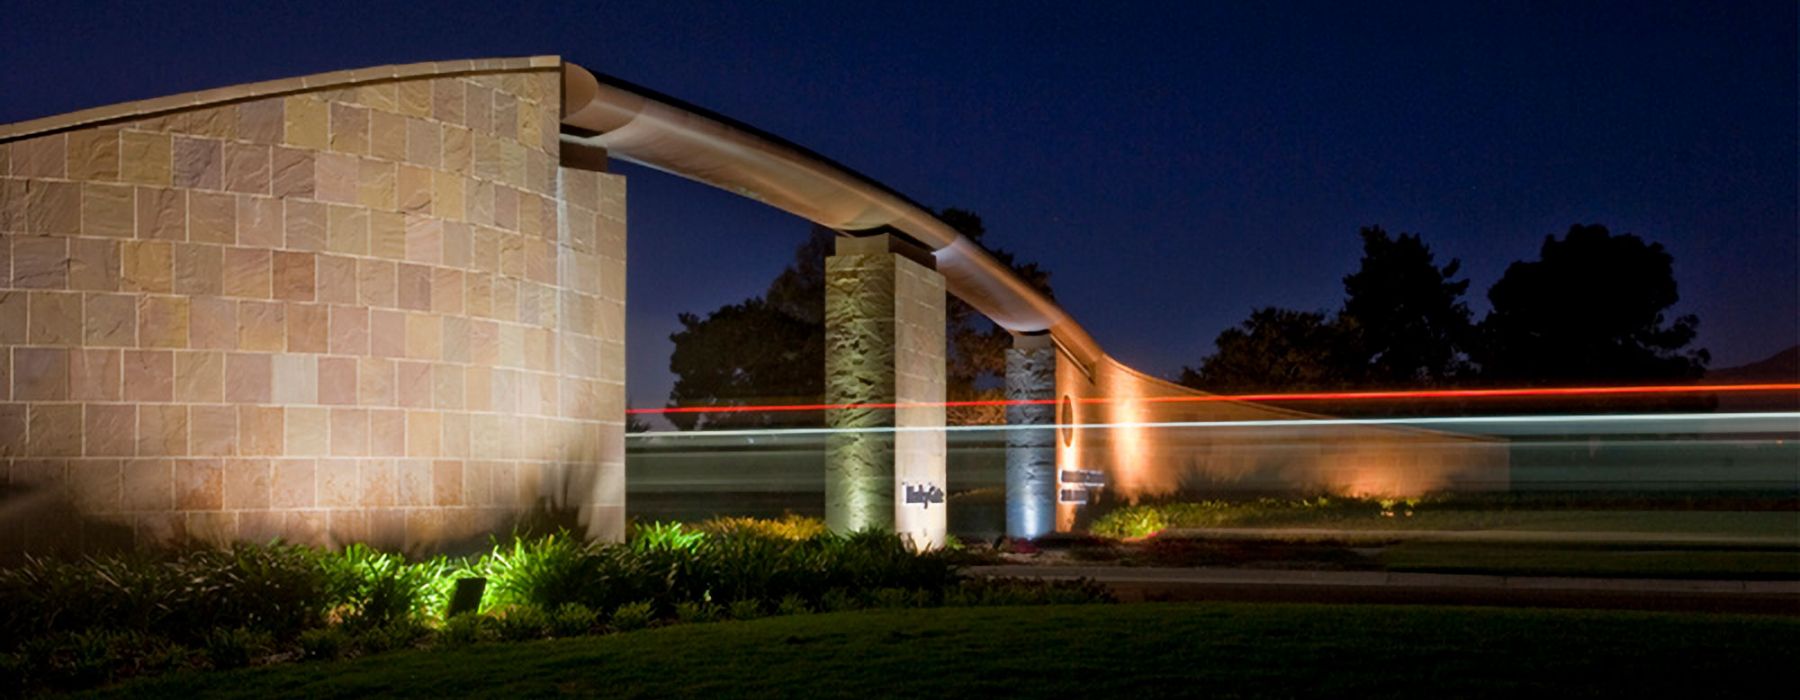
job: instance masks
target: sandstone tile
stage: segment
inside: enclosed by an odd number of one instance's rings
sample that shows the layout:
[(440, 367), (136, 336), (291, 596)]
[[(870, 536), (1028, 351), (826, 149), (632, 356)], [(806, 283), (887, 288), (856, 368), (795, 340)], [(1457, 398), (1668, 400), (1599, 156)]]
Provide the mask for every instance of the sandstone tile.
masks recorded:
[(283, 216), (283, 203), (277, 198), (244, 195), (238, 197), (235, 215), (236, 225), (236, 240), (239, 245), (256, 248), (278, 248), (283, 246), (285, 236)]
[(357, 362), (356, 358), (336, 357), (319, 357), (318, 362), (318, 403), (329, 405), (355, 405), (357, 401)]
[(406, 251), (406, 231), (405, 218), (397, 212), (378, 212), (370, 214), (370, 249), (369, 254), (375, 257), (396, 260), (404, 259)]
[(272, 149), (271, 160), (271, 195), (280, 198), (288, 198), (292, 197), (311, 198), (316, 194), (316, 160), (313, 152), (300, 149), (285, 148), (277, 146)]
[(370, 143), (370, 113), (367, 109), (334, 102), (330, 107), (330, 147), (332, 151), (358, 155), (368, 154)]
[(368, 411), (363, 409), (333, 408), (330, 415), (330, 432), (331, 454), (335, 456), (367, 456), (369, 447), (368, 436)]
[(12, 349), (13, 399), (20, 401), (63, 401), (69, 398), (69, 350), (64, 348), (48, 348), (16, 347)]
[(491, 88), (471, 83), (467, 88), (466, 123), (470, 129), (481, 133), (492, 134), (493, 128), (493, 92)]
[(432, 80), (433, 106), (432, 117), (439, 122), (461, 125), (466, 123), (465, 98), (465, 83), (458, 80)]
[(318, 380), (317, 357), (309, 355), (282, 354), (273, 356), (271, 360), (273, 380), (272, 393), (272, 402), (277, 404), (292, 405), (318, 404)]
[(363, 259), (358, 261), (358, 288), (359, 300), (363, 305), (373, 307), (393, 307), (397, 305), (396, 273), (396, 263), (384, 261)]
[(315, 297), (316, 272), (313, 253), (278, 251), (273, 254), (272, 267), (273, 298), (291, 301), (312, 301)]
[[(173, 365), (173, 353), (169, 351), (124, 350), (121, 356), (122, 362), (123, 394), (125, 401), (146, 402), (167, 402), (172, 400), (174, 372)], [(18, 361), (15, 356), (15, 368)]]
[(381, 508), (390, 507), (396, 504), (397, 479), (394, 462), (386, 459), (364, 460), (359, 469), (361, 479), (359, 489), (361, 493), (361, 506), (365, 508)]
[(473, 135), (470, 130), (447, 125), (442, 131), (442, 169), (460, 176), (468, 176), (473, 174)]
[(288, 352), (311, 353), (323, 353), (328, 351), (329, 343), (329, 334), (328, 311), (325, 305), (289, 303), (286, 310), (287, 332), (287, 348)]
[(359, 86), (357, 93), (357, 101), (376, 110), (395, 112), (399, 109), (398, 90), (395, 83), (387, 82)]
[(433, 210), (433, 170), (401, 164), (398, 168), (397, 191), (397, 201), (400, 211), (410, 213), (431, 214)]
[(112, 459), (73, 460), (69, 464), (68, 478), (74, 505), (88, 512), (112, 514), (119, 511), (122, 498), (120, 460)]
[(370, 313), (370, 354), (379, 357), (407, 357), (408, 344), (407, 337), (410, 331), (405, 313), (374, 308)]
[(397, 85), (399, 97), (399, 113), (415, 117), (430, 117), (432, 108), (432, 95), (431, 82), (427, 80), (400, 81)]
[(325, 150), (329, 145), (329, 117), (326, 104), (310, 96), (299, 95), (286, 97), (283, 106), (284, 142), (289, 145), (319, 151)]
[(378, 111), (371, 114), (370, 154), (383, 160), (398, 162), (406, 159), (406, 139), (407, 119), (403, 116), (390, 112)]
[(77, 235), (80, 231), (81, 203), (81, 183), (32, 180), (27, 182), (25, 194), (26, 231), (35, 234), (62, 235)]
[(358, 197), (357, 202), (363, 206), (382, 211), (394, 211), (398, 209), (396, 164), (369, 159), (360, 159), (357, 167)]
[(223, 294), (227, 296), (260, 299), (271, 298), (271, 252), (265, 249), (232, 247), (223, 249)]
[(492, 371), (489, 367), (478, 366), (465, 367), (465, 409), (472, 411), (491, 411), (495, 409), (492, 397)]
[(329, 353), (345, 355), (367, 355), (369, 351), (369, 310), (364, 308), (334, 305), (329, 308), (329, 324), (328, 339)]
[(284, 202), (284, 221), (286, 248), (298, 251), (322, 251), (327, 249), (327, 216), (326, 205), (305, 201), (289, 200)]
[(433, 407), (433, 392), (435, 387), (432, 366), (430, 362), (412, 362), (402, 361), (396, 363), (396, 374), (397, 396), (399, 405), (410, 408), (427, 409)]
[(465, 373), (459, 365), (439, 364), (433, 367), (433, 406), (442, 410), (460, 410), (464, 409), (465, 391), (464, 387)]
[(275, 406), (238, 406), (238, 454), (246, 456), (281, 456), (284, 452), (284, 435), (285, 431), (284, 408)]
[(221, 142), (215, 139), (175, 136), (174, 140), (173, 185), (180, 188), (220, 190), (223, 182), (223, 159)]
[(369, 254), (369, 210), (357, 207), (332, 205), (328, 210), (327, 240), (326, 249), (334, 253), (360, 256)]
[(140, 346), (177, 348), (186, 346), (189, 334), (189, 300), (181, 297), (143, 297), (138, 300), (137, 314), (139, 330), (138, 339)]
[(37, 178), (65, 178), (68, 172), (67, 166), (69, 158), (68, 138), (64, 133), (28, 139), (11, 144), (12, 175), (16, 177)]
[(432, 464), (432, 494), (430, 505), (441, 506), (462, 506), (464, 489), (463, 478), (464, 462), (457, 460), (433, 460)]
[(85, 409), (85, 454), (89, 456), (130, 456), (135, 453), (137, 420), (135, 406), (128, 404), (86, 404)]
[(81, 325), (81, 339), (88, 346), (132, 347), (137, 345), (137, 297), (120, 293), (90, 293), (83, 305), (83, 321)]
[(133, 184), (167, 187), (173, 183), (173, 138), (168, 134), (125, 131), (120, 134), (120, 179)]
[(117, 291), (122, 275), (118, 241), (106, 239), (76, 238), (69, 241), (71, 251), (68, 274), (68, 285), (70, 289), (90, 291)]
[[(406, 445), (408, 456), (419, 457), (436, 457), (442, 455), (440, 443), (442, 428), (441, 414), (433, 411), (407, 411), (406, 416)], [(460, 492), (460, 483), (457, 490)]]
[(116, 185), (96, 183), (86, 183), (81, 186), (81, 230), (83, 235), (116, 238), (129, 238), (134, 235), (136, 206), (133, 187), (126, 185)]
[(128, 511), (167, 511), (174, 507), (173, 484), (173, 461), (166, 459), (132, 459), (124, 462), (121, 466), (122, 492), (122, 509)]
[(28, 337), (30, 343), (40, 345), (80, 345), (82, 341), (82, 294), (73, 292), (29, 292), (29, 314)]
[(394, 409), (371, 409), (370, 414), (370, 452), (372, 456), (383, 457), (404, 457), (406, 452), (406, 427), (405, 412)]
[(271, 356), (263, 353), (231, 353), (226, 355), (225, 370), (225, 397), (227, 402), (269, 404), (272, 394), (273, 373)]
[(70, 354), (70, 399), (76, 401), (118, 401), (121, 397), (121, 363), (119, 350), (71, 349)]
[[(315, 485), (315, 461), (308, 459), (280, 459), (272, 461), (270, 507), (277, 509), (311, 508), (317, 505)], [(284, 532), (290, 532), (289, 523), (284, 521)], [(292, 421), (290, 408), (290, 426)]]
[(491, 303), (491, 316), (498, 320), (513, 322), (523, 322), (520, 310), (520, 284), (518, 280), (505, 277), (495, 277), (493, 288), (493, 299)]
[[(23, 404), (0, 404), (0, 458), (20, 457), (27, 455), (27, 419), (28, 407)], [(0, 390), (0, 396), (10, 391), (10, 379), (8, 385)], [(13, 479), (14, 483), (21, 483), (18, 479)]]
[(173, 477), (176, 509), (185, 511), (204, 510), (219, 510), (223, 503), (223, 461), (214, 459), (174, 459)]
[[(237, 454), (237, 408), (229, 405), (195, 405), (189, 407), (190, 422), (189, 449), (195, 456), (232, 456)], [(230, 363), (228, 358), (227, 369), (229, 386)]]
[(201, 192), (189, 193), (188, 206), (187, 239), (191, 241), (230, 245), (236, 243), (237, 215), (236, 197), (229, 194)]
[(501, 92), (495, 94), (494, 115), (494, 135), (500, 139), (517, 140), (519, 136), (518, 131), (519, 115), (520, 109), (515, 95)]
[(442, 325), (438, 317), (428, 313), (407, 313), (406, 318), (406, 357), (414, 359), (437, 360), (442, 358), (442, 339), (441, 335)]
[(514, 189), (503, 186), (496, 186), (494, 190), (494, 225), (504, 230), (519, 231), (519, 193)]
[(407, 152), (406, 163), (432, 168), (441, 168), (442, 156), (442, 135), (438, 126), (431, 122), (419, 119), (409, 119), (406, 124), (407, 130)]
[(281, 143), (284, 139), (284, 100), (280, 98), (269, 98), (239, 104), (236, 113), (236, 131), (239, 139), (259, 144), (270, 145)]
[(396, 405), (395, 362), (382, 358), (364, 357), (358, 359), (358, 402), (363, 405), (372, 406), (389, 406)]
[(138, 187), (136, 191), (135, 201), (136, 209), (136, 236), (141, 239), (185, 240), (187, 236), (187, 196), (183, 190)]
[(288, 342), (286, 335), (287, 322), (286, 315), (286, 305), (278, 302), (244, 301), (238, 304), (236, 316), (236, 342), (238, 349), (249, 351), (278, 352), (285, 350)]
[[(411, 509), (408, 513), (409, 517), (421, 512), (418, 508), (432, 505), (433, 492), (431, 481), (432, 474), (431, 463), (429, 459), (400, 459), (395, 462), (397, 485), (397, 505)], [(409, 536), (413, 535), (417, 527), (430, 525), (412, 522), (408, 522)]]
[(286, 425), (285, 442), (286, 451), (288, 455), (323, 456), (329, 452), (329, 409), (293, 406), (287, 406), (285, 417)]
[(357, 264), (354, 258), (329, 255), (319, 255), (316, 260), (316, 294), (318, 302), (338, 304), (354, 304), (358, 302), (357, 276)]
[(432, 305), (432, 272), (429, 266), (401, 263), (397, 270), (397, 295), (400, 308), (412, 310), (429, 310)]
[(440, 450), (444, 456), (461, 459), (469, 456), (469, 414), (463, 413), (440, 413), (443, 430), (440, 440)]
[(250, 194), (270, 194), (272, 178), (271, 147), (264, 145), (226, 143), (223, 150), (224, 163), (223, 176), (224, 189), (235, 192)]
[(220, 246), (189, 243), (176, 243), (174, 247), (174, 291), (179, 294), (196, 295), (218, 295), (222, 293), (224, 279), (223, 250)]
[(174, 353), (174, 400), (186, 403), (222, 403), (224, 399), (224, 352), (186, 351)]
[[(0, 290), (0, 345), (25, 344), (28, 333), (28, 307), (29, 297), (27, 292), (15, 290)], [(0, 397), (4, 397), (4, 387), (0, 385)], [(0, 242), (0, 249), (4, 249), (4, 245)]]
[[(360, 460), (340, 459), (321, 459), (316, 462), (315, 480), (317, 485), (317, 498), (319, 507), (351, 507), (360, 506)], [(362, 532), (337, 534), (350, 536), (354, 540), (359, 540), (367, 535)], [(338, 531), (337, 512), (333, 512), (333, 531)], [(360, 509), (354, 514), (362, 515)]]
[(434, 170), (428, 171), (430, 175), (429, 192), (426, 196), (429, 198), (429, 208), (424, 211), (446, 221), (461, 221), (464, 217), (464, 185), (462, 177), (453, 173)]
[[(172, 405), (142, 404), (138, 408), (137, 456), (179, 456), (188, 454), (189, 420), (187, 406), (178, 404)], [(127, 374), (127, 384), (129, 388), (130, 378)]]
[(186, 347), (201, 349), (230, 350), (239, 347), (238, 305), (235, 301), (213, 297), (198, 297), (189, 300), (189, 326)]
[(236, 124), (237, 120), (235, 104), (221, 107), (185, 110), (168, 115), (162, 119), (165, 129), (180, 134), (210, 137), (220, 139), (231, 139), (236, 137)]
[(319, 153), (314, 156), (315, 163), (314, 174), (315, 198), (321, 201), (342, 204), (357, 204), (359, 197), (359, 159), (349, 155), (329, 153)]
[(482, 272), (495, 273), (499, 271), (499, 231), (488, 226), (472, 226), (471, 267)]
[(27, 454), (38, 457), (72, 457), (81, 455), (83, 421), (81, 404), (34, 404), (29, 406), (27, 414), (28, 426)]

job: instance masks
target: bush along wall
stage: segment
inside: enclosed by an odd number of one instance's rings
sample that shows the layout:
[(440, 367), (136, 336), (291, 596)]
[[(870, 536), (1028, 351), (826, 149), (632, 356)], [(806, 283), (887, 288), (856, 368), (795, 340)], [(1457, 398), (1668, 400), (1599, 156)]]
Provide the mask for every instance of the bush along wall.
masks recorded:
[[(889, 533), (829, 534), (815, 521), (789, 517), (779, 521), (715, 520), (692, 529), (678, 524), (639, 526), (625, 544), (596, 544), (565, 533), (498, 541), (485, 556), (415, 560), (356, 544), (337, 551), (278, 543), (183, 549), (70, 559), (33, 559), (0, 571), (0, 695), (75, 689), (174, 670), (223, 668), (288, 661), (334, 659), (393, 650), (621, 632), (661, 625), (880, 607), (1110, 602), (1107, 591), (1093, 584), (964, 579), (947, 552), (915, 552)], [(457, 580), (484, 578), (486, 591), (473, 611), (445, 618)]]

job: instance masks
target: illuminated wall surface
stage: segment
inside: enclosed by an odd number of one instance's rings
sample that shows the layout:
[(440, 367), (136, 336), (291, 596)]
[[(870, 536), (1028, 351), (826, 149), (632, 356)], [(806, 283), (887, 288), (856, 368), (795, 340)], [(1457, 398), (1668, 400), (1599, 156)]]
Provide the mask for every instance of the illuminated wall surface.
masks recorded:
[[(889, 249), (897, 243), (884, 236), (839, 239), (837, 253), (826, 260), (826, 402), (833, 404), (868, 404), (921, 403), (930, 405), (893, 408), (857, 407), (828, 411), (827, 420), (833, 428), (942, 428), (945, 424), (945, 293), (943, 277), (930, 267)], [(946, 435), (941, 429), (893, 432), (853, 432), (827, 437), (826, 482), (826, 520), (833, 529), (847, 531), (878, 527), (904, 534), (922, 546), (942, 546), (946, 540)]]
[(618, 176), (559, 167), (560, 60), (541, 58), (396, 66), (250, 85), (105, 108), (6, 127), (0, 150), (0, 460), (8, 483), (64, 489), (82, 511), (131, 525), (140, 541), (193, 537), (427, 543), (486, 533), (542, 499), (578, 513), (594, 533), (617, 539), (623, 527), (624, 181)]
[[(1057, 436), (1059, 469), (1087, 469), (1105, 472), (1109, 496), (1133, 501), (1187, 491), (1313, 491), (1364, 496), (1408, 497), (1451, 488), (1462, 491), (1505, 490), (1510, 485), (1508, 444), (1504, 440), (1408, 427), (1346, 425), (1285, 428), (1161, 428), (1129, 424), (1193, 421), (1237, 421), (1302, 419), (1318, 416), (1247, 402), (1152, 402), (1144, 399), (1197, 396), (1200, 392), (1149, 377), (1109, 360), (1094, 367), (1091, 378), (1065, 356), (1058, 356), (1058, 394), (1073, 400), (1059, 405), (1059, 424), (1128, 424), (1124, 427), (1077, 428)], [(1058, 504), (1058, 529), (1075, 525), (1076, 505)], [(1082, 404), (1082, 398), (1109, 400)]]

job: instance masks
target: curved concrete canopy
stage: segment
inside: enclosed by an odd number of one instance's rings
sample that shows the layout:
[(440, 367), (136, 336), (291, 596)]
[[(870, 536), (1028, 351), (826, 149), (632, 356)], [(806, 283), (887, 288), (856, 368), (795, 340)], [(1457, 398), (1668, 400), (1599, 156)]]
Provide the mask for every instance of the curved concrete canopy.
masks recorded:
[(765, 203), (818, 224), (846, 233), (892, 229), (930, 248), (950, 291), (1007, 330), (1023, 334), (1048, 332), (1071, 359), (1090, 371), (1105, 355), (1090, 335), (1053, 301), (1033, 288), (981, 247), (914, 202), (871, 179), (784, 140), (707, 111), (615, 79), (597, 76), (575, 64), (564, 63), (564, 124), (577, 133), (565, 133), (564, 139), (605, 149), (610, 156), (718, 187)]

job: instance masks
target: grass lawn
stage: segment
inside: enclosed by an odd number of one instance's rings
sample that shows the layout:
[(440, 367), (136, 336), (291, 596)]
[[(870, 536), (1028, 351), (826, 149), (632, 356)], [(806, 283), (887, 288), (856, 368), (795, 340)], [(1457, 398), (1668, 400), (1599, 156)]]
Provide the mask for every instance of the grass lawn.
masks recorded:
[(1591, 695), (1665, 697), (1683, 693), (1713, 697), (1755, 693), (1789, 684), (1800, 655), (1800, 619), (1712, 615), (1478, 608), (1224, 604), (1144, 604), (1134, 605), (891, 610), (797, 616), (742, 622), (683, 626), (612, 636), (391, 654), (348, 662), (294, 664), (233, 672), (159, 678), (111, 689), (105, 696), (208, 697), (531, 696), (682, 697), (983, 697), (1334, 696), (1525, 697)]
[(1249, 522), (1220, 524), (1221, 528), (1258, 527), (1328, 528), (1350, 530), (1494, 530), (1540, 532), (1664, 533), (1677, 535), (1782, 539), (1791, 544), (1800, 544), (1800, 512), (1785, 511), (1562, 510), (1437, 510), (1422, 509), (1410, 517), (1366, 517), (1348, 518), (1304, 512), (1276, 513)]

